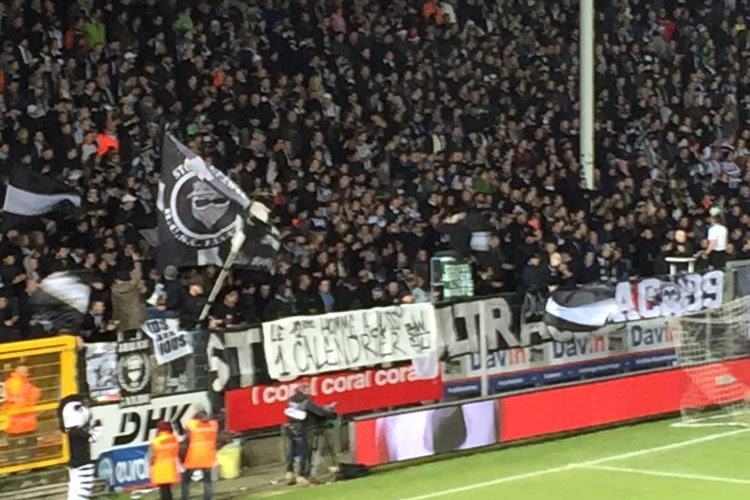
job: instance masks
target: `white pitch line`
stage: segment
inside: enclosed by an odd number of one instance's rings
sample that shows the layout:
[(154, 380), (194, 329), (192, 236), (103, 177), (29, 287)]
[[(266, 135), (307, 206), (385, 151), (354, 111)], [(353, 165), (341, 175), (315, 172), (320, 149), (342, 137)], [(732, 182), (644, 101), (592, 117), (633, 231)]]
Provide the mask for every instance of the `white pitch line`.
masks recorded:
[(630, 452), (623, 453), (590, 461), (587, 461), (572, 465), (579, 466), (589, 466), (611, 461), (626, 459), (648, 454), (661, 452), (711, 441), (744, 433), (750, 432), (749, 428), (745, 428), (709, 435), (669, 444)]
[(400, 499), (401, 500), (423, 500), (472, 490), (500, 484), (513, 481), (531, 478), (538, 476), (560, 472), (567, 470), (575, 469), (574, 464), (558, 467), (538, 470), (522, 474), (508, 476), (460, 487), (453, 488), (416, 496)]
[(660, 471), (655, 471), (622, 467), (617, 467), (601, 465), (595, 465), (591, 466), (585, 465), (580, 468), (617, 472), (654, 476), (706, 481), (728, 483), (747, 485), (750, 484), (750, 480), (744, 479), (705, 475), (687, 473), (683, 473)]
[(459, 487), (429, 493), (400, 499), (401, 500), (425, 500), (500, 484), (569, 470), (577, 468), (594, 466), (606, 462), (624, 459), (670, 450), (732, 436), (750, 431), (745, 428), (691, 439), (670, 444), (623, 453), (588, 461), (568, 464), (563, 466), (544, 469), (521, 474), (507, 476)]

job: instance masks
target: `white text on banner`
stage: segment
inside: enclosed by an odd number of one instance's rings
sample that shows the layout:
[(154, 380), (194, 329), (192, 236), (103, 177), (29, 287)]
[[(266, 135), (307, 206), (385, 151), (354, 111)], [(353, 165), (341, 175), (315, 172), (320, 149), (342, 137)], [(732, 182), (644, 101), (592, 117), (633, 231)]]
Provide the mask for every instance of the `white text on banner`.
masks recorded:
[(276, 379), (289, 379), (301, 376), (407, 360), (437, 352), (437, 339), (435, 313), (432, 304), (413, 304), (339, 313), (332, 313), (318, 316), (285, 318), (263, 324), (264, 350), (270, 376)]

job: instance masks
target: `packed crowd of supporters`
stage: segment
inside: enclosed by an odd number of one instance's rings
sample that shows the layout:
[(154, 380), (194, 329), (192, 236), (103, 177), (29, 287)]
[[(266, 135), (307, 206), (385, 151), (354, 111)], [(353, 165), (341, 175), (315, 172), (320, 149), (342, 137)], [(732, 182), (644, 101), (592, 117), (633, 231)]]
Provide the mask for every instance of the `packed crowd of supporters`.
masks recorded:
[(147, 307), (179, 315), (185, 324), (194, 324), (218, 270), (169, 268), (161, 275), (153, 269), (155, 251), (148, 234), (158, 221), (155, 205), (163, 134), (168, 130), (239, 183), (250, 196), (271, 195), (284, 244), (274, 276), (236, 270), (211, 312), (212, 327), (281, 316), (429, 300), (430, 256), (447, 249), (472, 258), (477, 293), (527, 292), (666, 272), (665, 255), (703, 255), (709, 210), (717, 211), (729, 229), (728, 259), (750, 257), (750, 93), (750, 3), (746, 0), (602, 0), (597, 2), (596, 89), (597, 112), (595, 190), (586, 190), (579, 162), (578, 2), (570, 0), (243, 0), (11, 0), (0, 3), (0, 174), (5, 180), (14, 169), (32, 169), (76, 188), (84, 198), (80, 211), (3, 225), (0, 314), (5, 331), (27, 332), (35, 317), (27, 303), (41, 279), (53, 271), (84, 267), (95, 274), (90, 312), (83, 329), (93, 335), (138, 327)]

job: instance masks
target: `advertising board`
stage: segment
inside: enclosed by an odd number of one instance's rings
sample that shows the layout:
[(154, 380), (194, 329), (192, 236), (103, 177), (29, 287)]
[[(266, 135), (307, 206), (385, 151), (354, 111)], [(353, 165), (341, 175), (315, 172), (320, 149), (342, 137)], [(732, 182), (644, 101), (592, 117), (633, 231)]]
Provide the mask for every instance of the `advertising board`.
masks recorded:
[(341, 372), (316, 376), (291, 382), (263, 385), (227, 390), (225, 394), (226, 428), (232, 431), (240, 431), (280, 425), (287, 421), (283, 412), (288, 399), (292, 397), (301, 382), (308, 381), (311, 386), (311, 397), (319, 404), (337, 403), (336, 410), (339, 414), (348, 414), (410, 404), (439, 399), (443, 391), (439, 373), (433, 378), (419, 378), (411, 364), (385, 368), (374, 368), (353, 372)]
[(493, 400), (483, 400), (370, 418), (356, 421), (354, 462), (369, 465), (375, 465), (431, 456), (455, 451), (472, 449), (497, 443), (497, 402)]
[[(586, 428), (678, 411), (691, 382), (689, 370), (676, 368), (603, 380), (525, 392), (501, 397), (500, 402), (499, 434), (501, 442), (509, 441)], [(741, 359), (722, 363), (722, 370), (732, 374), (736, 380), (750, 380), (750, 359)], [(710, 399), (706, 394), (705, 401), (693, 401), (697, 405), (722, 402)]]
[[(471, 448), (497, 442), (501, 443), (608, 425), (677, 412), (687, 404), (699, 408), (735, 401), (746, 395), (747, 387), (742, 381), (750, 380), (750, 359), (740, 358), (709, 365), (710, 373), (722, 373), (722, 380), (737, 381), (718, 393), (703, 385), (718, 383), (704, 378), (706, 366), (665, 369), (561, 386), (537, 389), (471, 402), (358, 418), (353, 423), (354, 458), (357, 463), (375, 465)], [(495, 422), (497, 427), (494, 433), (487, 432), (483, 424), (488, 421)], [(496, 441), (488, 440), (491, 435), (496, 436)], [(464, 408), (474, 405), (469, 412)], [(704, 370), (696, 374), (693, 370)]]
[(147, 405), (124, 408), (115, 403), (91, 407), (93, 420), (99, 419), (102, 423), (101, 434), (96, 441), (91, 444), (92, 458), (96, 459), (104, 453), (115, 449), (147, 444), (155, 432), (156, 423), (160, 420), (166, 420), (171, 423), (177, 432), (182, 432), (183, 426), (194, 413), (196, 404), (200, 404), (210, 410), (208, 393), (204, 391), (152, 398)]

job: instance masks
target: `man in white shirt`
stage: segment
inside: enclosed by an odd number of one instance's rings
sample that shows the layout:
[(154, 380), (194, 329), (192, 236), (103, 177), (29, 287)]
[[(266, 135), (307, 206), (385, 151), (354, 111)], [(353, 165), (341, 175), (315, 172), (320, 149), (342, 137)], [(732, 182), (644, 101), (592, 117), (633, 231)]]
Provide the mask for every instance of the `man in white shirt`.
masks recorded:
[(707, 233), (708, 245), (706, 252), (710, 266), (714, 269), (724, 269), (726, 261), (726, 250), (728, 234), (728, 230), (721, 222), (721, 209), (717, 207), (712, 207), (709, 212), (709, 221), (710, 225)]

